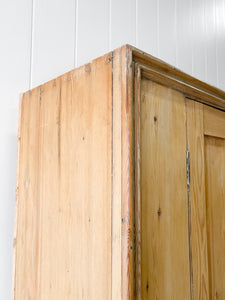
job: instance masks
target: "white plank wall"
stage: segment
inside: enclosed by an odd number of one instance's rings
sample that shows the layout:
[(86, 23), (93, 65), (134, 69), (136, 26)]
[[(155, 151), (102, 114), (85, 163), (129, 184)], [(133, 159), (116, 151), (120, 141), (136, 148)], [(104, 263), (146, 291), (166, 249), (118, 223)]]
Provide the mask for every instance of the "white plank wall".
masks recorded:
[(142, 50), (153, 55), (158, 57), (159, 56), (158, 45), (158, 25), (157, 27), (158, 18), (157, 14), (158, 10), (158, 0), (143, 0), (138, 2), (137, 11), (137, 15), (136, 13), (137, 18), (136, 22), (137, 26), (136, 32), (137, 38), (137, 42), (136, 46), (140, 48)]
[(0, 85), (1, 91), (0, 102), (1, 106), (0, 115), (0, 266), (0, 299), (11, 300), (11, 279), (14, 217), (17, 131), (17, 121), (19, 93), (36, 86), (61, 74), (90, 61), (90, 60), (126, 43), (131, 44), (161, 59), (206, 82), (225, 90), (225, 0), (82, 0), (0, 0)]
[[(215, 86), (219, 86), (217, 72), (218, 67), (217, 46), (217, 39), (216, 18), (216, 0), (205, 0), (205, 17), (206, 35), (205, 39), (206, 53), (206, 81), (210, 83)], [(224, 66), (224, 64), (222, 61), (222, 65)], [(224, 89), (222, 85), (220, 86)]]
[(127, 43), (132, 45), (136, 45), (137, 36), (136, 29), (137, 23), (136, 8), (136, 4), (135, 0), (109, 0), (110, 6), (110, 20), (109, 18), (110, 26), (110, 32), (109, 30), (110, 39), (109, 48), (113, 49), (119, 47), (123, 44)]
[(173, 65), (176, 65), (176, 58), (177, 60), (176, 51), (176, 46), (177, 42), (176, 37), (177, 28), (176, 23), (176, 0), (158, 0), (157, 25), (158, 29), (157, 31), (159, 43), (158, 48), (158, 57), (163, 60)]
[(177, 49), (176, 54), (177, 55), (176, 59), (177, 67), (182, 70), (183, 70), (189, 74), (193, 74), (192, 61), (192, 9), (192, 5), (191, 0), (187, 1), (183, 0), (182, 1), (176, 0), (176, 25), (177, 29), (176, 44)]
[(217, 67), (217, 85), (223, 89), (224, 89), (225, 85), (225, 62), (224, 64), (225, 56), (225, 0), (217, 0), (215, 1), (216, 7), (216, 47)]
[(97, 0), (93, 1), (89, 0), (77, 0), (76, 25), (76, 31), (77, 35), (76, 40), (77, 42), (75, 51), (76, 61), (75, 60), (76, 66), (84, 64), (88, 62), (92, 59), (104, 54), (109, 51), (109, 38), (110, 40), (109, 31), (109, 26), (110, 5), (109, 1), (103, 0)]
[(32, 26), (33, 28), (32, 32), (31, 57), (31, 72), (30, 77), (31, 87), (36, 86), (69, 70), (74, 67), (75, 28), (75, 0), (69, 0), (64, 1), (60, 0), (33, 0)]
[(193, 63), (193, 73), (195, 77), (200, 78), (204, 81), (206, 80), (206, 40), (205, 19), (205, 12), (206, 8), (204, 5), (205, 0), (192, 0), (191, 15), (192, 13), (192, 31)]
[(0, 92), (0, 188), (0, 299), (5, 300), (9, 300), (11, 293), (12, 259), (13, 239), (14, 217), (15, 192), (16, 178), (16, 160), (17, 138), (17, 122), (19, 91), (27, 90), (29, 87), (30, 63), (31, 29), (31, 4), (30, 0), (9, 0), (5, 1), (1, 0), (0, 3)]

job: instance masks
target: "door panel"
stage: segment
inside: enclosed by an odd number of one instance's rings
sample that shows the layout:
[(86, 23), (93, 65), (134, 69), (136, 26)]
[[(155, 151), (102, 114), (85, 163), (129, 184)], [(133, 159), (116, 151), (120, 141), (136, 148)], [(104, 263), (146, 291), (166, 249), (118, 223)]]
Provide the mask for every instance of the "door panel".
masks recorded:
[[(138, 226), (140, 249), (138, 256), (137, 276), (139, 299), (189, 299), (196, 300), (225, 299), (225, 112), (209, 107), (205, 105), (185, 98), (183, 94), (168, 88), (152, 82), (142, 77), (140, 85), (140, 101), (138, 105), (136, 117), (140, 115), (140, 123), (137, 131), (140, 136), (140, 148), (137, 152), (137, 160), (140, 165), (140, 190), (137, 207), (140, 212), (141, 220)], [(189, 149), (190, 181), (188, 185), (186, 174), (187, 169), (186, 154)]]
[(188, 144), (190, 155), (190, 188), (189, 192), (191, 237), (190, 242), (192, 279), (193, 293), (194, 299), (225, 299), (225, 112), (221, 111), (187, 99), (187, 122)]
[(185, 100), (184, 96), (180, 93), (171, 89), (152, 82), (146, 79), (141, 79), (140, 116), (140, 136), (141, 192), (140, 196), (141, 200), (141, 299), (163, 299), (171, 300), (190, 299), (189, 247), (188, 244), (188, 210), (186, 176), (186, 123)]
[(225, 139), (218, 138), (209, 136), (205, 136), (205, 164), (206, 168), (205, 172), (206, 200), (207, 224), (208, 255), (209, 275), (209, 284), (211, 299), (225, 299)]

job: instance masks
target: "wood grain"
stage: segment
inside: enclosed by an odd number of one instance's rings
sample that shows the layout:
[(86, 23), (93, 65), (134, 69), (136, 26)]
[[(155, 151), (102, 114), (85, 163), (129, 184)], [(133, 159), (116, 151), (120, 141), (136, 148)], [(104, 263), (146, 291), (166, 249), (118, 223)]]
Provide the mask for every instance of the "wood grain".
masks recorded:
[[(37, 299), (37, 281), (38, 253), (39, 243), (38, 239), (39, 235), (39, 217), (40, 205), (39, 201), (35, 201), (35, 198), (39, 198), (40, 190), (37, 182), (40, 175), (39, 171), (40, 157), (39, 153), (40, 127), (40, 108), (39, 104), (40, 94), (40, 87), (31, 92), (33, 93), (28, 92), (23, 95), (21, 106), (20, 133), (19, 163), (18, 166), (17, 191), (18, 212), (17, 213), (17, 227), (16, 240), (14, 240), (16, 260), (15, 263), (14, 299)], [(34, 100), (31, 102), (31, 98)]]
[(206, 174), (205, 178), (206, 194), (207, 222), (208, 246), (209, 279), (210, 299), (225, 299), (225, 223), (225, 201), (224, 203), (225, 195), (225, 139), (221, 139), (219, 138), (206, 136), (205, 141), (205, 156)]
[(111, 299), (111, 203), (112, 119), (112, 53), (91, 63), (51, 81), (36, 89), (26, 93), (23, 97), (22, 106), (20, 156), (20, 165), (18, 179), (19, 188), (18, 193), (18, 222), (16, 252), (15, 294), (14, 299), (18, 300), (41, 299)]
[(135, 126), (135, 201), (134, 205), (135, 215), (135, 251), (136, 249), (135, 258), (135, 262), (136, 268), (135, 272), (136, 280), (135, 284), (136, 286), (136, 298), (139, 300), (142, 298), (141, 293), (141, 221), (142, 217), (141, 212), (141, 172), (140, 141), (140, 119), (141, 111), (140, 113), (141, 93), (141, 76), (140, 69), (136, 63), (135, 66), (135, 81), (134, 79), (135, 85), (135, 110), (134, 112), (135, 118), (134, 122)]
[[(210, 186), (205, 199), (205, 186), (204, 151), (207, 156), (208, 170), (216, 151), (223, 165), (223, 159), (218, 140), (225, 137), (224, 113), (189, 100), (185, 103), (185, 96), (225, 110), (225, 93), (202, 82), (130, 46), (126, 45), (116, 50), (22, 95), (20, 129), (18, 140), (17, 208), (14, 245), (14, 300), (90, 299), (209, 299), (209, 291), (223, 293), (223, 282), (218, 280), (218, 289), (211, 279), (222, 275), (220, 267), (215, 271), (216, 263), (213, 251), (220, 251), (218, 244), (213, 244), (212, 237), (220, 233), (212, 214), (216, 208), (212, 207), (210, 200), (214, 194), (213, 167), (207, 173)], [(191, 171), (192, 175), (190, 189), (187, 188), (186, 173), (186, 147), (190, 147)], [(218, 208), (224, 191), (218, 188)], [(208, 148), (204, 149), (204, 133)], [(217, 171), (220, 178), (223, 168)], [(216, 142), (212, 143), (212, 136), (216, 137)], [(210, 250), (207, 255), (207, 243)]]
[(134, 147), (133, 149), (134, 142), (133, 119), (133, 85), (133, 70), (131, 53), (127, 47), (124, 47), (120, 50), (122, 51), (121, 64), (122, 71), (121, 75), (122, 85), (122, 106), (121, 110), (122, 116), (122, 220), (121, 218), (122, 226), (122, 299), (135, 299), (134, 291), (135, 289), (135, 266), (134, 262), (135, 258), (134, 235), (134, 168)]
[(192, 272), (193, 272), (192, 277), (193, 280), (192, 285), (193, 299), (200, 299), (205, 300), (209, 299), (208, 272), (207, 236), (206, 219), (205, 187), (205, 176), (204, 153), (203, 110), (203, 104), (188, 100), (187, 101), (187, 131), (188, 147), (190, 154), (190, 180), (189, 201), (190, 209), (189, 214), (190, 226), (190, 261)]
[(141, 84), (141, 110), (140, 147), (141, 169), (141, 268), (142, 280), (141, 285), (142, 299), (190, 299), (189, 249), (188, 238), (188, 212), (186, 178), (186, 128), (185, 99), (183, 95), (175, 91), (152, 82), (146, 79), (142, 79)]

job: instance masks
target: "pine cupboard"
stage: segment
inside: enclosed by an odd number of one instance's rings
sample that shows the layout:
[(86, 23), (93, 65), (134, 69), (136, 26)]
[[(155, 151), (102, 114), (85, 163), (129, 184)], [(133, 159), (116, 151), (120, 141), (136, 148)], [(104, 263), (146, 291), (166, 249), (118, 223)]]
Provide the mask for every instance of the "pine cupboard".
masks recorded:
[(126, 45), (21, 95), (18, 141), (17, 185), (13, 275), (13, 300), (59, 300), (66, 299), (81, 300), (132, 299), (153, 300), (197, 300), (225, 299), (225, 92), (208, 85), (133, 47)]

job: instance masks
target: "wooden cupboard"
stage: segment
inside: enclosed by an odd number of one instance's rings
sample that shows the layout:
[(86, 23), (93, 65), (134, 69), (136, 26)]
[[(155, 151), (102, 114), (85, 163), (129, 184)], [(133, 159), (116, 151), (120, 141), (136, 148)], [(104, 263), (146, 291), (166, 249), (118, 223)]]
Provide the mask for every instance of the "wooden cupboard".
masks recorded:
[(144, 299), (174, 300), (187, 299), (225, 299), (225, 104), (225, 92), (208, 85), (133, 47), (125, 45), (85, 65), (21, 95), (18, 144), (17, 185), (13, 275), (13, 300), (97, 299)]

